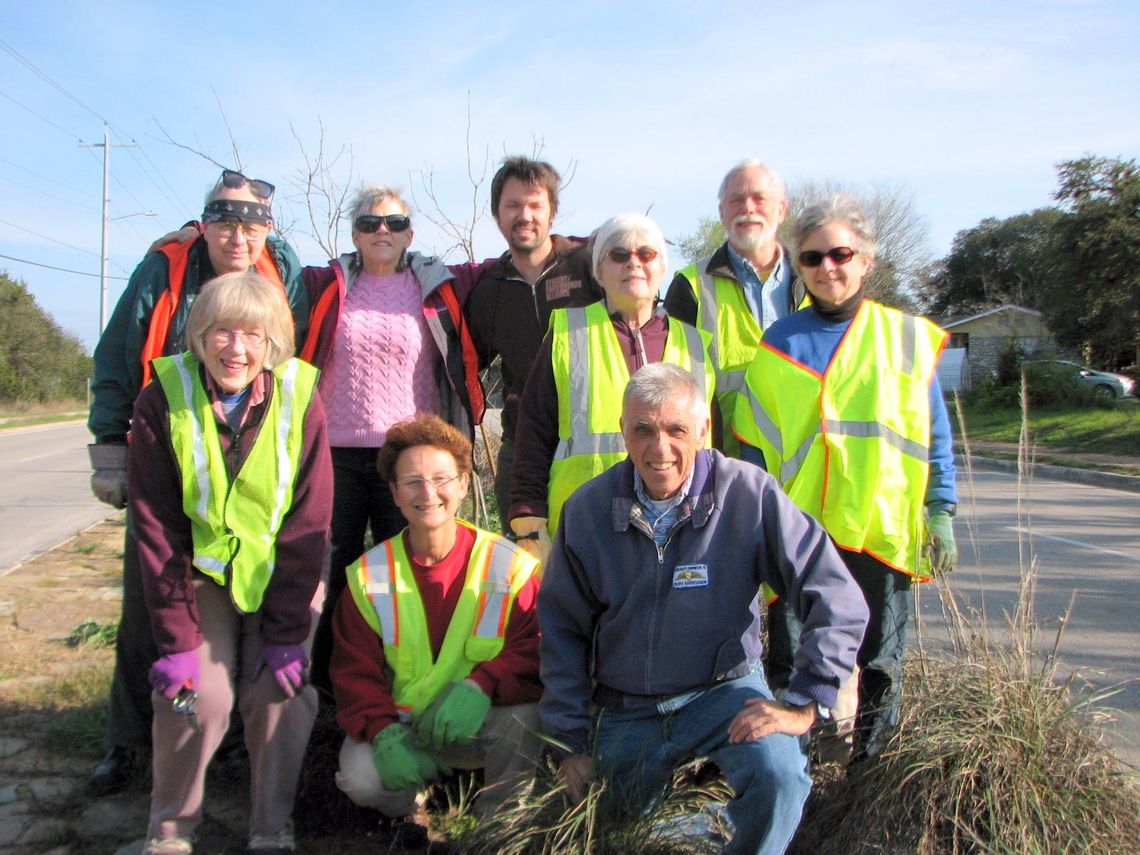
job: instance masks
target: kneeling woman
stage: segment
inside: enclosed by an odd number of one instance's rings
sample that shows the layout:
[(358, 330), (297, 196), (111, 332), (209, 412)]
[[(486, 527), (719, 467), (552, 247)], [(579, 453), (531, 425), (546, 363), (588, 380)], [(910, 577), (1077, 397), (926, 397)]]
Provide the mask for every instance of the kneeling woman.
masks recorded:
[(485, 786), (474, 808), (483, 817), (528, 785), (540, 750), (536, 703), (540, 695), (535, 560), (507, 540), (456, 519), (457, 509), (469, 486), (473, 450), (466, 436), (434, 415), (392, 425), (378, 456), (378, 467), (408, 525), (401, 533), (373, 548), (347, 569), (347, 590), (338, 603), (333, 622), (334, 643), (331, 671), (338, 721), (347, 734), (341, 753), (337, 785), (355, 802), (397, 818), (415, 812), (417, 791), (451, 768), (484, 768)]
[(297, 780), (317, 708), (316, 692), (306, 684), (307, 657), (324, 590), (321, 578), (331, 514), (332, 476), (323, 407), (315, 392), (317, 370), (294, 358), (293, 320), (279, 289), (255, 273), (233, 273), (213, 279), (196, 299), (187, 324), (188, 353), (154, 360), (155, 381), (143, 390), (136, 403), (129, 447), (129, 505), (138, 538), (146, 600), (160, 657), (152, 666), (154, 765), (147, 853), (189, 853), (201, 815), (206, 768), (226, 732), (235, 701), (240, 712), (251, 765), (250, 851), (291, 852), (294, 848), (291, 817)]

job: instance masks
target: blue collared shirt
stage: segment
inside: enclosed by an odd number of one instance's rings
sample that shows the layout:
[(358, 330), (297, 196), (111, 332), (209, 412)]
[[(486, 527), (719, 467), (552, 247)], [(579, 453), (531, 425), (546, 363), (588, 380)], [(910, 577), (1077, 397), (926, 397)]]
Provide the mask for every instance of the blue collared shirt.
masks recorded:
[(726, 244), (731, 265), (743, 287), (745, 297), (749, 307), (763, 330), (792, 311), (790, 306), (793, 271), (782, 246), (777, 245), (778, 253), (776, 263), (766, 279), (762, 280), (753, 265), (733, 248), (731, 244)]
[(635, 467), (634, 472), (634, 485), (637, 502), (634, 508), (634, 514), (639, 514), (652, 533), (653, 539), (659, 547), (666, 543), (676, 521), (680, 506), (691, 489), (693, 477), (692, 467), (683, 485), (674, 497), (661, 501), (652, 500), (645, 491), (642, 479)]

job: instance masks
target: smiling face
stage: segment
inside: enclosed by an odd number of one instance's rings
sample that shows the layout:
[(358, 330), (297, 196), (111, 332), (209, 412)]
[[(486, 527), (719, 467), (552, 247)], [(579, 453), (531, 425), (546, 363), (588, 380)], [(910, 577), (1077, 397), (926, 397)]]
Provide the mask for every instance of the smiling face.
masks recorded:
[(623, 262), (615, 260), (605, 253), (598, 268), (598, 280), (606, 294), (606, 303), (611, 312), (619, 312), (628, 319), (638, 318), (654, 306), (665, 272), (665, 263), (661, 253), (647, 263), (637, 256), (637, 250), (643, 247), (655, 249), (654, 245), (644, 233), (634, 231), (608, 248), (624, 248), (632, 250), (629, 258)]
[[(799, 272), (812, 298), (827, 308), (839, 308), (858, 292), (874, 258), (862, 252), (857, 252), (846, 264), (839, 264), (829, 257), (824, 257), (820, 265), (812, 269), (799, 264)], [(845, 222), (833, 220), (810, 232), (799, 246), (797, 255), (806, 251), (825, 253), (837, 247), (846, 247), (856, 250), (860, 248), (859, 238)]]
[(719, 214), (728, 242), (740, 253), (749, 257), (756, 253), (775, 249), (778, 228), (786, 217), (787, 203), (782, 192), (765, 169), (758, 167), (747, 167), (736, 172), (726, 184), (724, 196), (719, 205)]
[[(413, 236), (413, 229), (409, 228), (402, 232), (392, 233), (386, 225), (381, 225), (377, 232), (371, 233), (364, 233), (354, 228), (352, 234), (353, 244), (360, 253), (365, 272), (375, 275), (389, 275), (395, 272), (403, 255), (411, 243)], [(376, 216), (381, 216), (397, 214), (402, 215), (407, 213), (398, 199), (391, 197), (385, 197), (373, 205), (369, 213)]]
[(669, 398), (661, 407), (651, 406), (634, 398), (628, 399), (621, 418), (622, 434), (631, 460), (641, 477), (646, 491), (652, 499), (661, 500), (675, 496), (683, 486), (692, 468), (697, 452), (704, 446), (710, 423), (708, 418), (698, 418), (691, 400), (686, 400), (682, 397), (679, 401), (676, 397)]
[(512, 176), (504, 182), (498, 210), (493, 213), (499, 228), (513, 253), (526, 256), (548, 248), (552, 214), (549, 195), (546, 189), (536, 184), (528, 184)]
[(267, 350), (267, 337), (264, 329), (248, 325), (234, 325), (215, 324), (205, 334), (203, 351), (205, 369), (222, 390), (232, 394), (244, 390), (264, 367)]
[(422, 445), (408, 448), (401, 452), (394, 465), (394, 480), (390, 486), (395, 503), (404, 516), (412, 532), (426, 532), (453, 525), (461, 501), (467, 492), (469, 480), (468, 473), (459, 474), (455, 459), (449, 451), (433, 446)]
[[(257, 223), (225, 222), (207, 223), (204, 227), (204, 236), (211, 264), (218, 275), (234, 272), (243, 272), (251, 268), (263, 254), (270, 226)], [(236, 188), (223, 188), (213, 195), (213, 200), (228, 199), (260, 203), (247, 186)]]

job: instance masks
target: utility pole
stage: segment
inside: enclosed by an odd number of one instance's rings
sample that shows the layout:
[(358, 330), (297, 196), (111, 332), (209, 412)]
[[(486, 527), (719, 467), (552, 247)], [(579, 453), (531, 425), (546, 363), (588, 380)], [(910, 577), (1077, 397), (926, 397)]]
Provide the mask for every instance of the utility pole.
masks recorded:
[[(104, 127), (103, 143), (99, 144), (87, 144), (80, 142), (80, 147), (103, 148), (102, 217), (100, 292), (99, 330), (100, 336), (106, 327), (107, 313), (108, 281), (108, 228), (110, 220), (109, 215), (109, 152), (113, 145), (110, 141), (108, 127), (105, 122)], [(135, 142), (121, 144), (114, 144), (114, 147), (135, 147)]]

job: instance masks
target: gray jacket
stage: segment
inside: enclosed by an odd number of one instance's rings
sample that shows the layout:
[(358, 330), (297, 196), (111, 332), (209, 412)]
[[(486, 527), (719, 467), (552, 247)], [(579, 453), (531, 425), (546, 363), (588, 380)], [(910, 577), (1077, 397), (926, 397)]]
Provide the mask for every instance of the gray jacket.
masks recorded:
[(659, 548), (643, 526), (634, 492), (634, 467), (628, 459), (584, 485), (567, 501), (539, 594), (541, 676), (545, 689), (539, 709), (545, 731), (575, 754), (588, 752), (592, 706), (625, 707), (645, 705), (748, 673), (761, 662), (759, 587), (765, 581), (792, 604), (804, 625), (788, 695), (833, 707), (839, 686), (850, 675), (869, 615), (861, 593), (821, 525), (797, 508), (763, 469), (704, 450), (696, 456), (691, 488), (665, 547)]

